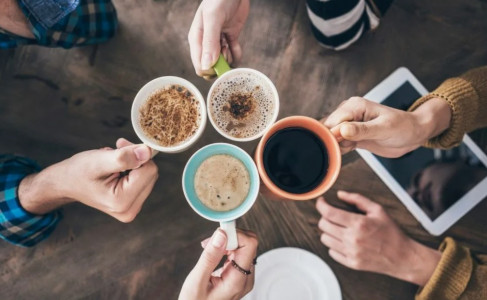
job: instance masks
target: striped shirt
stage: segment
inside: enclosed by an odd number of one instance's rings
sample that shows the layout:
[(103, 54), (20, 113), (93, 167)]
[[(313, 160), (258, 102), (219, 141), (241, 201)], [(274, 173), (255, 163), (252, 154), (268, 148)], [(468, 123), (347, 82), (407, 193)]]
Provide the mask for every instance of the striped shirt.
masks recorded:
[(307, 10), (311, 25), (312, 32), (323, 47), (339, 50), (345, 49), (355, 42), (369, 30), (374, 29), (379, 25), (380, 18), (385, 12), (393, 0), (377, 0), (373, 1), (359, 0), (307, 0)]

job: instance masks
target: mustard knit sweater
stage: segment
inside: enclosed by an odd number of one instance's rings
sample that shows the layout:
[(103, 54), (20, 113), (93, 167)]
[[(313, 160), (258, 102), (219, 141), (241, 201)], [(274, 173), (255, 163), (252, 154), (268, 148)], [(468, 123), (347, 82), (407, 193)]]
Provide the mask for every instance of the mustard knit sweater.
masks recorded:
[[(462, 140), (464, 134), (482, 127), (487, 127), (487, 65), (470, 71), (458, 77), (449, 79), (444, 82), (434, 91), (416, 101), (409, 110), (412, 111), (430, 99), (438, 97), (447, 101), (452, 111), (452, 116), (450, 127), (440, 135), (431, 139), (426, 143), (427, 147), (448, 148), (458, 145)], [(439, 249), (442, 253), (441, 259), (432, 276), (424, 287), (420, 288), (416, 296), (416, 300), (487, 299), (487, 255), (473, 255), (469, 249), (458, 244), (453, 239), (446, 237)]]

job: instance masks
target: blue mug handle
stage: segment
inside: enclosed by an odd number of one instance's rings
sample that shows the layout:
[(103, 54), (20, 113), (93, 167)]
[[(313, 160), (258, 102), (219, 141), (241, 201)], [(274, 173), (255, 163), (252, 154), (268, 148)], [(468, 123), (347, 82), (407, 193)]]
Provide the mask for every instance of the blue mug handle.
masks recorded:
[(236, 223), (235, 219), (230, 221), (224, 222), (220, 222), (220, 228), (226, 233), (227, 239), (227, 243), (226, 250), (234, 250), (238, 248), (238, 242), (236, 228)]

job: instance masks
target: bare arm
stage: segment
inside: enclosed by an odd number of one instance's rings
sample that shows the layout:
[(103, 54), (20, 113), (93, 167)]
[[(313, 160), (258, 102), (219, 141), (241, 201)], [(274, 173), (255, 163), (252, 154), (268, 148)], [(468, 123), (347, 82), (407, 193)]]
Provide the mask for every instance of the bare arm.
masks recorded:
[(28, 38), (34, 38), (33, 34), (30, 29), (28, 21), (22, 12), (16, 1), (17, 0), (0, 0), (0, 28), (17, 35)]

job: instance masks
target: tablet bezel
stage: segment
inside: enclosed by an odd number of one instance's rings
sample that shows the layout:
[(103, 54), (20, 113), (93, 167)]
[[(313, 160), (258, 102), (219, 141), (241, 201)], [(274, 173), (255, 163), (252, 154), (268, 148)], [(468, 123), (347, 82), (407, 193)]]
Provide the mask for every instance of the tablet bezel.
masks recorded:
[[(481, 181), (454, 204), (434, 220), (432, 221), (380, 162), (373, 154), (366, 150), (360, 149), (356, 150), (367, 163), (375, 172), (430, 234), (435, 235), (440, 235), (444, 232), (487, 196), (487, 177)], [(422, 95), (426, 95), (428, 91), (408, 69), (404, 67), (400, 67), (365, 95), (364, 98), (379, 103), (386, 99), (391, 93), (395, 91), (407, 81)], [(465, 135), (462, 142), (474, 153), (483, 164), (487, 167), (487, 156), (469, 136)]]

